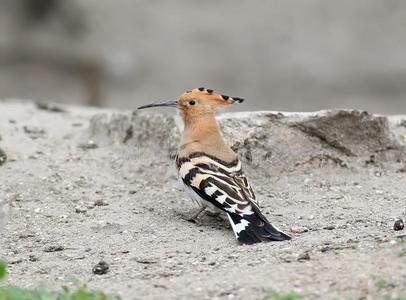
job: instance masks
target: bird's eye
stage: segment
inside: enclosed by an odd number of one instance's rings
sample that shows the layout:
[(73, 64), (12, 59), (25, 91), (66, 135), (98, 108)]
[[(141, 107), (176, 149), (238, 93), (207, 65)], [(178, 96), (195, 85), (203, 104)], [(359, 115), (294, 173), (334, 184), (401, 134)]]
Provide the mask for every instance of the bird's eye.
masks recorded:
[(190, 100), (189, 103), (189, 105), (195, 105), (196, 103), (196, 101), (194, 100)]

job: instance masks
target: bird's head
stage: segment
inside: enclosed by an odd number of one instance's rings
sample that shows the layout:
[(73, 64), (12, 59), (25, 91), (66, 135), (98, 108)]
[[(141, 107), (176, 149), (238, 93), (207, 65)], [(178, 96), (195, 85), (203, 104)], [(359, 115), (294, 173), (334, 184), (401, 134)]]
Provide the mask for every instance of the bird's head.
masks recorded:
[(181, 95), (178, 100), (174, 101), (170, 101), (161, 103), (155, 103), (142, 106), (137, 109), (141, 109), (155, 107), (161, 107), (165, 106), (170, 107), (175, 107), (179, 109), (185, 116), (197, 116), (207, 114), (211, 114), (218, 108), (222, 108), (236, 103), (240, 103), (244, 101), (244, 99), (236, 97), (232, 97), (216, 93), (212, 90), (201, 87), (186, 92)]

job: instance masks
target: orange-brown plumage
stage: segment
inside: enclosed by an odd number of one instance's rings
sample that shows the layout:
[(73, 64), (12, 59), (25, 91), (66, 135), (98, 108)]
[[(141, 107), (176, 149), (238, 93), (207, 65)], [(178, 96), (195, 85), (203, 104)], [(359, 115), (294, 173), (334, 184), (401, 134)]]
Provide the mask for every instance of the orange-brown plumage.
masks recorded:
[(232, 104), (233, 98), (214, 93), (212, 90), (202, 89), (194, 89), (181, 95), (177, 102), (181, 112), (185, 127), (179, 149), (178, 155), (184, 156), (197, 151), (201, 151), (215, 156), (227, 162), (234, 161), (237, 157), (230, 147), (226, 145), (222, 136), (217, 122), (215, 118), (215, 110)]

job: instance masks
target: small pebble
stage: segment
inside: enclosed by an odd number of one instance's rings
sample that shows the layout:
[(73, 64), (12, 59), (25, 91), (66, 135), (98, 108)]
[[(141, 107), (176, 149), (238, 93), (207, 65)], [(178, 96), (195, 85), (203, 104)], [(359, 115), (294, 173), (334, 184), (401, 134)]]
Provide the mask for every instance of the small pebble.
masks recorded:
[(33, 255), (29, 255), (29, 261), (31, 262), (35, 262), (39, 260), (39, 258)]
[(306, 252), (300, 253), (297, 258), (298, 261), (309, 260), (311, 259), (309, 254), (306, 250)]
[(399, 231), (404, 229), (404, 223), (402, 219), (397, 219), (394, 224), (393, 227), (393, 228), (395, 231)]
[(95, 149), (99, 147), (98, 146), (93, 140), (90, 140), (84, 143), (79, 144), (79, 147), (85, 150), (91, 149)]
[(87, 208), (85, 207), (77, 206), (79, 207), (75, 207), (75, 212), (78, 213), (83, 213), (87, 212)]
[(38, 109), (44, 110), (52, 112), (65, 112), (67, 111), (63, 108), (55, 104), (51, 103), (49, 103), (37, 102), (36, 105)]
[(97, 206), (105, 206), (109, 205), (107, 202), (101, 199), (97, 199), (99, 200), (94, 201), (94, 205)]
[(22, 260), (24, 259), (18, 258), (16, 258), (11, 260), (7, 263), (12, 264), (18, 264), (24, 261)]
[(91, 203), (87, 203), (86, 206), (87, 209), (92, 209), (96, 206), (94, 202), (89, 202)]
[(294, 261), (295, 259), (294, 255), (290, 254), (286, 254), (288, 255), (282, 255), (280, 258), (283, 262), (290, 263)]
[(326, 246), (321, 246), (320, 249), (321, 252), (323, 253), (333, 250), (333, 247), (329, 245), (324, 245)]
[(60, 245), (52, 245), (47, 247), (42, 251), (47, 252), (54, 252), (63, 251), (65, 249), (64, 246)]
[(294, 233), (302, 233), (307, 232), (310, 230), (306, 227), (298, 226), (292, 226), (290, 229), (291, 232)]
[(0, 166), (6, 162), (7, 158), (7, 156), (5, 152), (0, 148)]
[(336, 227), (333, 225), (328, 225), (324, 227), (323, 228), (323, 229), (330, 230), (334, 230)]
[(95, 265), (92, 270), (94, 274), (98, 275), (102, 275), (107, 273), (109, 270), (109, 266), (106, 262), (102, 261), (101, 261)]
[(37, 127), (31, 126), (23, 126), (24, 132), (28, 134), (41, 135), (45, 134), (45, 130)]

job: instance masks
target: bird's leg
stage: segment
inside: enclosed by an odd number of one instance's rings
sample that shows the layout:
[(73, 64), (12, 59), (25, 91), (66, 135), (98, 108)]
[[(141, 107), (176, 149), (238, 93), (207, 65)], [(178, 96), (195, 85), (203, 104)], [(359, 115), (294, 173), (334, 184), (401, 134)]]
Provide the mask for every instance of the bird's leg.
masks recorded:
[(204, 212), (206, 208), (207, 207), (203, 206), (201, 207), (197, 210), (195, 214), (194, 214), (189, 218), (186, 220), (193, 223), (197, 223), (198, 216), (203, 212)]

